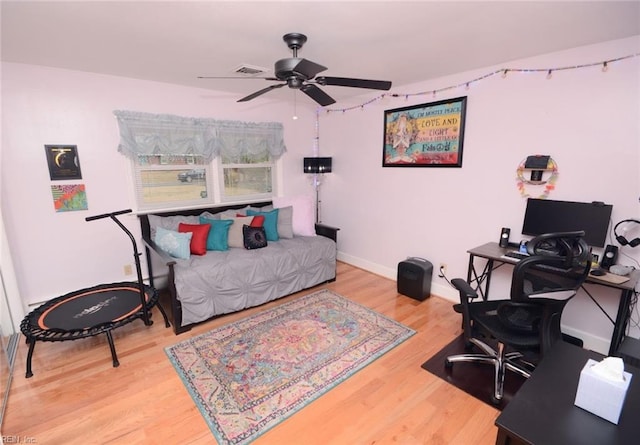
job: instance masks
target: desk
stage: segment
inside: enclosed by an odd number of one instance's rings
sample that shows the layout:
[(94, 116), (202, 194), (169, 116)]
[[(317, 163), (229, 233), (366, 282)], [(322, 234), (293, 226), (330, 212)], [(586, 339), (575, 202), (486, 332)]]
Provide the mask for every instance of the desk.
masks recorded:
[[(517, 261), (503, 258), (504, 253), (515, 248), (502, 248), (495, 242), (490, 242), (469, 250), (469, 263), (467, 277), (467, 281), (473, 285), (484, 300), (488, 297), (491, 275), (493, 270), (506, 264), (516, 265)], [(620, 298), (608, 355), (614, 355), (623, 339), (635, 287), (640, 277), (640, 270), (634, 270), (629, 276), (629, 280), (623, 283), (609, 282), (589, 274), (585, 282), (620, 290)], [(476, 268), (475, 262), (477, 258), (487, 260), (480, 272)]]
[(496, 445), (542, 444), (547, 445), (570, 445), (637, 444), (640, 437), (640, 424), (636, 418), (640, 409), (640, 369), (626, 365), (625, 370), (633, 374), (618, 425), (609, 422), (574, 405), (580, 372), (589, 358), (600, 361), (603, 357), (596, 353), (559, 341), (551, 349), (496, 420), (498, 431)]

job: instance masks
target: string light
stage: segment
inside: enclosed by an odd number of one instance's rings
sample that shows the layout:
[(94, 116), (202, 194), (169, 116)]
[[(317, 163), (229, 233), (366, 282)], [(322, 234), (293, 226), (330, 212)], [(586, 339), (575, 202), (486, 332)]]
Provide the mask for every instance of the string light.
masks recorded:
[(386, 93), (372, 99), (361, 104), (339, 109), (323, 109), (327, 113), (340, 112), (344, 113), (356, 109), (362, 109), (366, 106), (377, 101), (386, 96), (390, 96), (396, 98), (404, 98), (406, 102), (410, 97), (419, 96), (430, 94), (435, 98), (437, 94), (445, 91), (458, 89), (463, 87), (467, 90), (471, 84), (485, 80), (501, 73), (502, 78), (506, 78), (508, 73), (521, 73), (525, 74), (538, 73), (547, 73), (546, 79), (552, 79), (552, 72), (557, 71), (574, 70), (588, 68), (596, 66), (602, 66), (602, 71), (606, 72), (610, 63), (634, 58), (640, 56), (640, 53), (636, 53), (604, 61), (568, 66), (548, 68), (502, 68), (473, 79), (454, 85), (438, 89), (414, 93)]
[[(365, 106), (375, 102), (387, 96), (398, 98), (404, 97), (405, 101), (414, 96), (421, 96), (430, 93), (435, 98), (437, 93), (462, 87), (468, 90), (471, 84), (493, 77), (494, 75), (501, 74), (502, 78), (506, 78), (508, 72), (524, 73), (525, 74), (545, 72), (547, 73), (546, 79), (552, 79), (552, 71), (558, 71), (582, 69), (602, 65), (602, 72), (607, 72), (609, 63), (622, 61), (640, 56), (640, 53), (637, 53), (605, 61), (571, 66), (548, 68), (525, 69), (511, 68), (507, 69), (503, 68), (483, 75), (474, 79), (454, 85), (439, 89), (424, 92), (414, 93), (386, 93), (360, 104), (340, 109), (326, 109), (318, 108), (316, 111), (316, 137), (314, 141), (314, 151), (317, 157), (319, 150), (319, 121), (321, 111), (328, 113), (340, 112), (344, 113), (356, 109), (364, 110)], [(520, 192), (521, 196), (526, 197), (532, 196), (526, 191), (526, 185), (538, 185), (543, 187), (543, 191), (539, 196), (540, 199), (546, 199), (555, 188), (558, 176), (558, 166), (551, 158), (548, 168), (551, 174), (547, 180), (536, 183), (526, 180), (523, 175), (524, 171), (524, 161), (518, 166), (516, 176), (517, 186)]]
[(320, 133), (319, 110), (316, 110), (315, 134), (313, 150), (313, 155), (317, 157), (318, 155), (319, 157), (319, 147)]

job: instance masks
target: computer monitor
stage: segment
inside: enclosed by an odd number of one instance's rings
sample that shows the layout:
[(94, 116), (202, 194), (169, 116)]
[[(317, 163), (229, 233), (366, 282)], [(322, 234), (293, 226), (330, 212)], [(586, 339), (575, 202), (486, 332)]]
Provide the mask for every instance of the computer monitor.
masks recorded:
[(536, 236), (545, 233), (584, 230), (585, 234), (584, 240), (591, 246), (598, 247), (605, 247), (606, 238), (613, 206), (599, 202), (589, 203), (528, 198), (523, 225), (522, 234)]

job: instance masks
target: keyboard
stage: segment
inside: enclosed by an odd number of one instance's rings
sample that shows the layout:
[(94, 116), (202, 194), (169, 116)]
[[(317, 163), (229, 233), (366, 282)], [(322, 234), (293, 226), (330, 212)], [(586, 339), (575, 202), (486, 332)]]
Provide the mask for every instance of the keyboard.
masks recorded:
[(517, 252), (519, 251), (507, 251), (504, 255), (500, 256), (503, 258), (514, 261), (519, 261), (521, 260), (529, 257), (529, 255), (525, 253)]

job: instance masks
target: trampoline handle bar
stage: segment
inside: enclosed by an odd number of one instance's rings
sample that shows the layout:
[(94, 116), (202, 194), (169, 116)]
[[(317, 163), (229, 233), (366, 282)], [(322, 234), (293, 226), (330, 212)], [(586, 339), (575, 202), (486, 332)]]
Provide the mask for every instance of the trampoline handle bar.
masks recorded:
[(143, 313), (143, 318), (145, 325), (149, 325), (150, 323), (148, 311), (146, 305), (145, 296), (145, 292), (141, 269), (139, 257), (140, 257), (135, 239), (132, 233), (120, 222), (116, 216), (124, 214), (131, 213), (132, 209), (126, 209), (109, 213), (86, 217), (85, 220), (90, 221), (109, 217), (124, 231), (131, 240), (134, 253), (134, 260), (135, 262), (139, 288), (140, 292), (140, 296)]
[(110, 213), (103, 214), (92, 216), (86, 217), (85, 220), (87, 221), (91, 221), (99, 219), (101, 219), (118, 215), (129, 213), (133, 212), (132, 211), (131, 209), (125, 209), (127, 210), (122, 210)]

